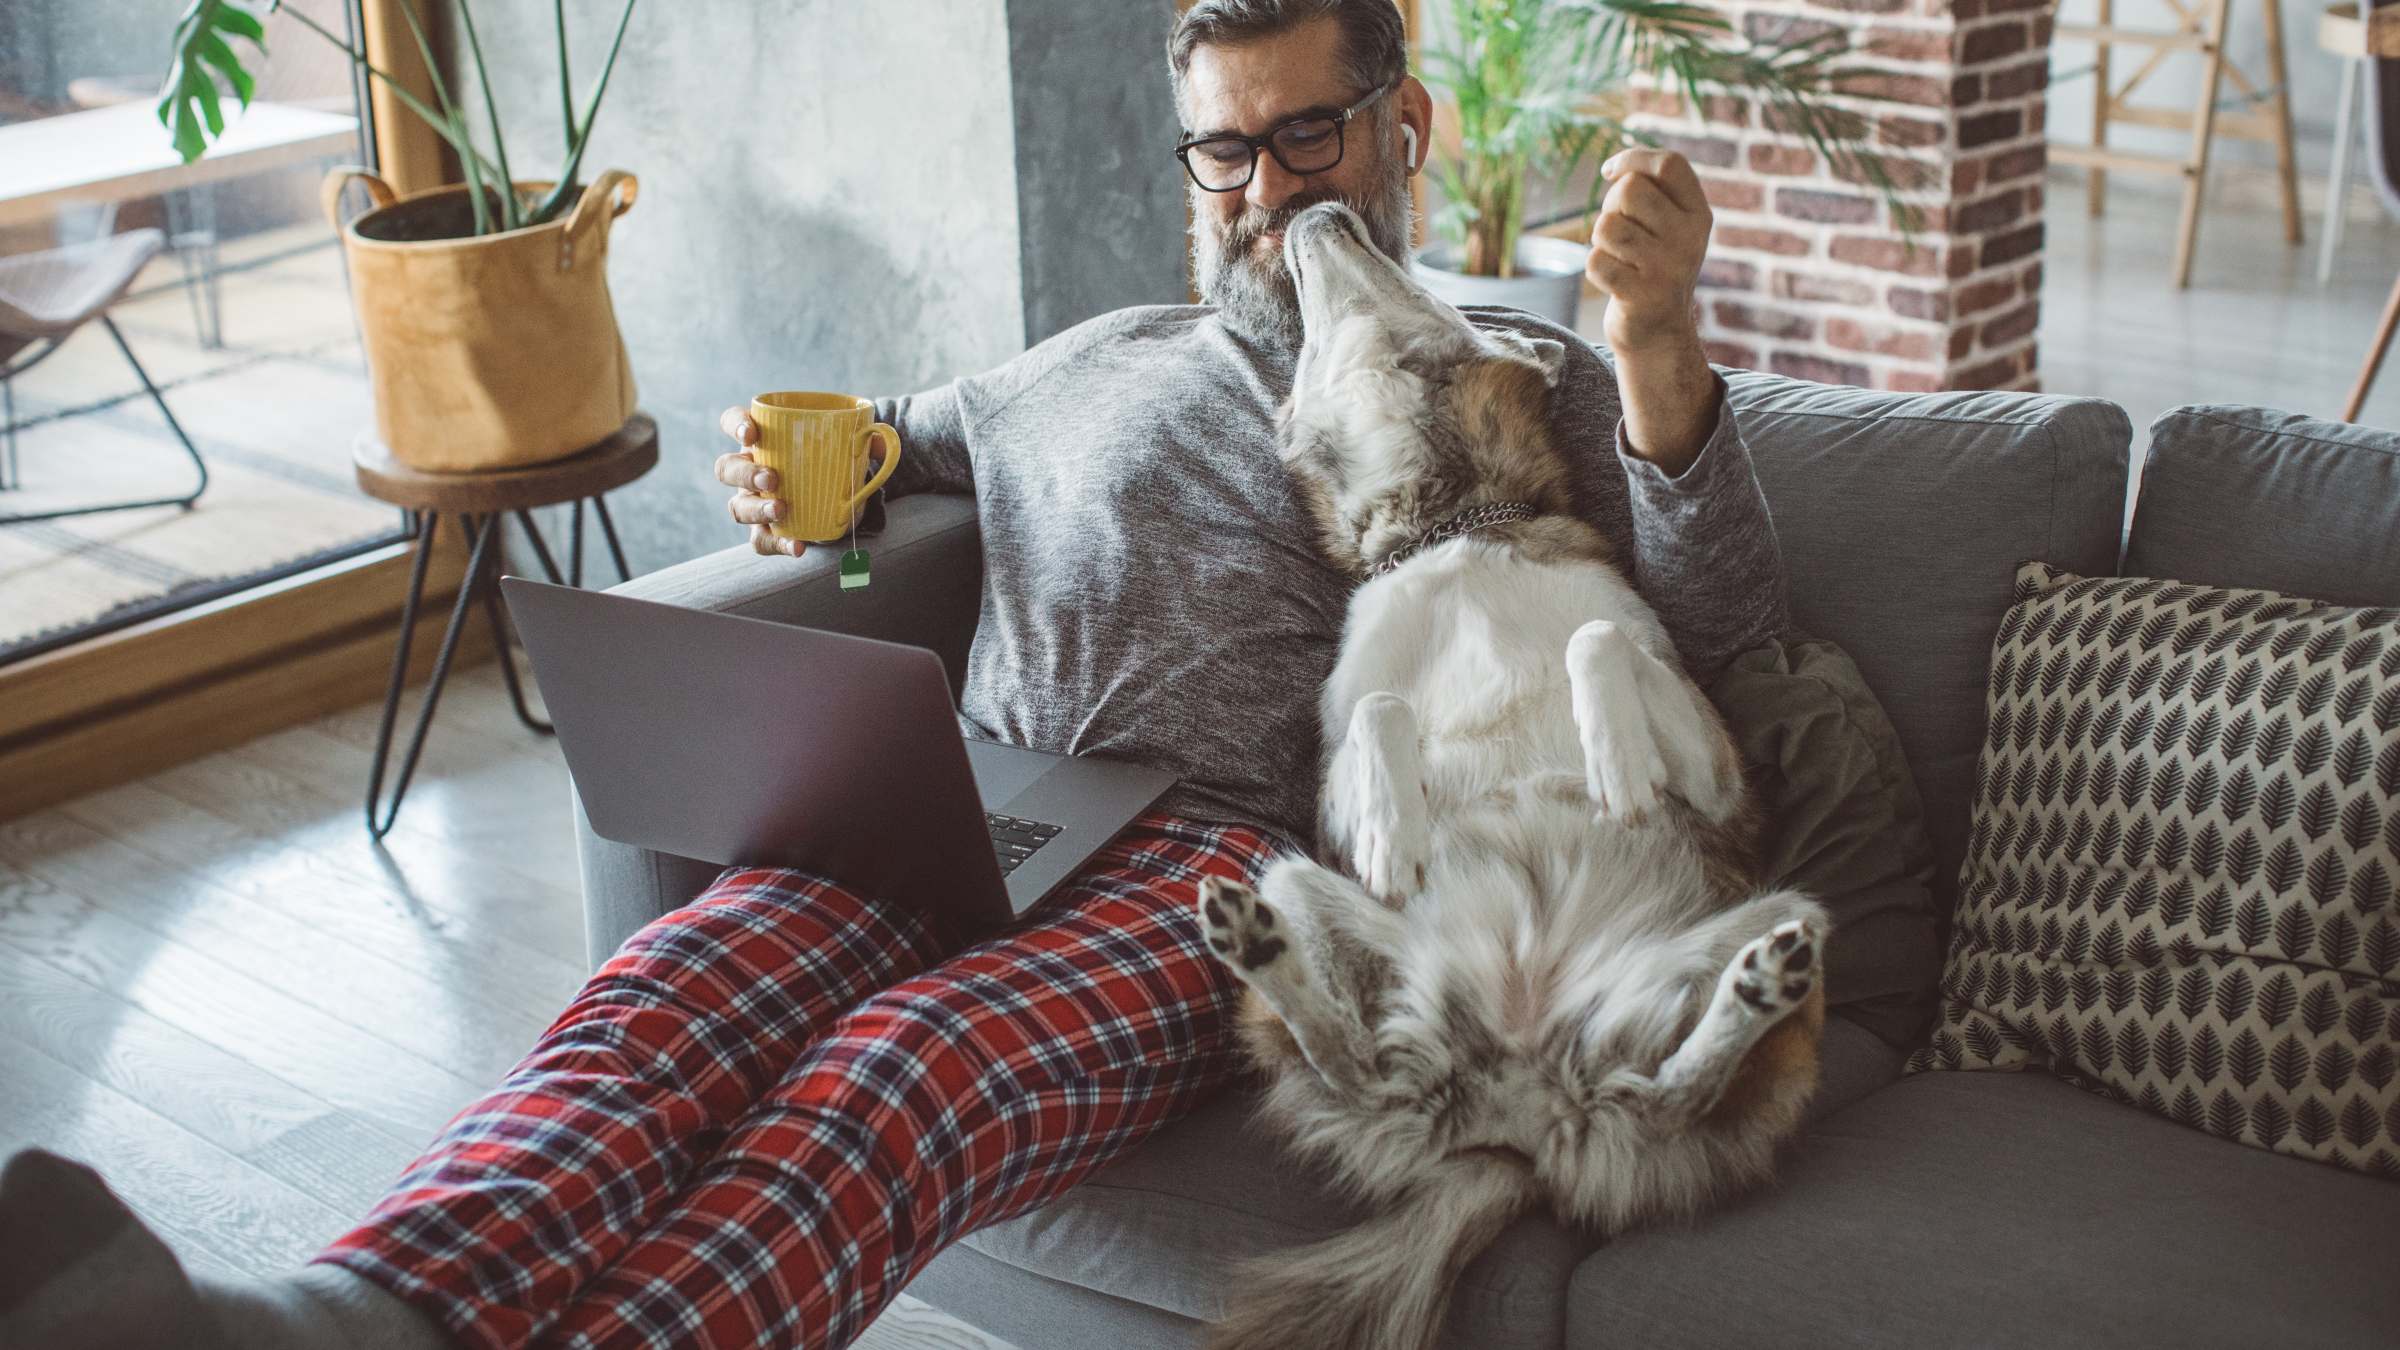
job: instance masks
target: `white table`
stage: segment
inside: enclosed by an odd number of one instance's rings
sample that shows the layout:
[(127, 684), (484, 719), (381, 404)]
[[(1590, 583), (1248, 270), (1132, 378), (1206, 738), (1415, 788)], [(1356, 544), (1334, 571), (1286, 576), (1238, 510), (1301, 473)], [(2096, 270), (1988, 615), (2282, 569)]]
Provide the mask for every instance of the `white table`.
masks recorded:
[[(158, 121), (153, 98), (141, 99), (0, 127), (0, 226), (45, 221), (65, 205), (104, 205), (157, 195), (168, 199), (171, 241), (189, 287), (202, 344), (210, 349), (222, 346), (212, 185), (219, 181), (293, 164), (356, 152), (359, 121), (352, 115), (284, 104), (255, 102), (245, 111), (229, 99), (223, 106), (229, 121), (226, 131), (200, 158), (186, 165), (174, 149), (169, 129)], [(196, 211), (200, 226), (189, 230), (182, 223)]]
[(355, 116), (258, 101), (243, 111), (230, 98), (224, 105), (229, 121), (226, 132), (200, 159), (184, 164), (150, 102), (125, 103), (0, 127), (0, 226), (43, 221), (63, 204), (115, 202), (150, 196), (355, 150), (358, 126)]

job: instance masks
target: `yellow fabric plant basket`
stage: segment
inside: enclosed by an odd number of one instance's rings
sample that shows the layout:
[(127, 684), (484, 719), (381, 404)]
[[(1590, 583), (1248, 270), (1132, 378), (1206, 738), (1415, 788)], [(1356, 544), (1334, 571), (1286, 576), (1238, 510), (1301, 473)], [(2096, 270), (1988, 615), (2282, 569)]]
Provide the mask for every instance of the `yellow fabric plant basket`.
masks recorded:
[[(399, 462), (423, 471), (475, 471), (538, 463), (573, 455), (616, 432), (636, 409), (635, 386), (607, 287), (605, 267), (610, 224), (632, 206), (639, 188), (634, 175), (611, 169), (589, 185), (572, 208), (547, 224), (490, 235), (449, 238), (472, 210), (465, 187), (453, 186), (401, 197), (370, 171), (348, 166), (330, 172), (321, 191), (325, 210), (341, 233), (372, 385), (379, 438)], [(375, 205), (343, 227), (337, 210), (345, 187), (362, 182)], [(548, 183), (518, 183), (520, 191), (539, 195)]]

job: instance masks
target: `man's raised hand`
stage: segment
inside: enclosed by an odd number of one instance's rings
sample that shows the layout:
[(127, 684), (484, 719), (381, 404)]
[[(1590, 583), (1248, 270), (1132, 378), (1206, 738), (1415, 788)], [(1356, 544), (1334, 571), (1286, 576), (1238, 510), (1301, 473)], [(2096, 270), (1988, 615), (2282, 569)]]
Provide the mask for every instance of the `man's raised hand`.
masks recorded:
[(1665, 342), (1684, 344), (1694, 341), (1691, 307), (1698, 275), (1706, 253), (1713, 217), (1699, 178), (1682, 154), (1665, 150), (1629, 147), (1612, 156), (1600, 169), (1608, 185), (1593, 235), (1585, 275), (1611, 299), (1604, 324), (1610, 346), (1619, 353)]

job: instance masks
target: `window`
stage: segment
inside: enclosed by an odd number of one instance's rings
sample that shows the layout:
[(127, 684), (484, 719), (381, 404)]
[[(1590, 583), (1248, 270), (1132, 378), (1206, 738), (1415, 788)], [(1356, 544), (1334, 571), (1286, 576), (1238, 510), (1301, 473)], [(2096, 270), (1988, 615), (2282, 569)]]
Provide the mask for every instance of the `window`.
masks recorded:
[[(0, 12), (0, 302), (13, 302), (14, 323), (73, 310), (89, 295), (59, 295), (60, 278), (138, 261), (121, 299), (51, 344), (8, 333), (12, 310), (0, 307), (0, 481), (0, 665), (405, 539), (406, 517), (360, 493), (351, 476), (350, 449), (373, 415), (337, 239), (317, 204), (326, 166), (373, 160), (359, 89), (347, 57), (282, 14), (268, 20), (270, 57), (242, 54), (260, 78), (255, 100), (219, 145), (194, 165), (181, 165), (152, 110), (170, 55), (173, 10), (140, 0), (11, 0)], [(359, 39), (358, 0), (284, 0), (326, 28)], [(190, 503), (6, 522), (13, 517), (188, 494), (199, 480), (205, 464), (206, 488)], [(155, 230), (155, 253), (137, 237)]]

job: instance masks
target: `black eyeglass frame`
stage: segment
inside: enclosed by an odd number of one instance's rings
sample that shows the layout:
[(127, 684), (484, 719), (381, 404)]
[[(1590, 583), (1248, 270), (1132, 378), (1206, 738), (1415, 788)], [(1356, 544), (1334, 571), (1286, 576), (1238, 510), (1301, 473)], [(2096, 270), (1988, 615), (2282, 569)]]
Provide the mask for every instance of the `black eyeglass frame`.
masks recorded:
[[(1174, 153), (1193, 183), (1205, 191), (1222, 193), (1243, 190), (1254, 177), (1259, 151), (1271, 154), (1285, 171), (1302, 177), (1330, 171), (1341, 163), (1346, 154), (1346, 127), (1356, 116), (1398, 87), (1401, 81), (1392, 80), (1348, 106), (1330, 114), (1314, 114), (1290, 119), (1271, 128), (1263, 136), (1252, 137), (1234, 133), (1221, 133), (1187, 139), (1174, 146)], [(1291, 127), (1327, 120), (1335, 122), (1336, 153), (1332, 161), (1320, 167), (1304, 170), (1295, 167), (1286, 160), (1274, 143), (1275, 137)], [(1248, 167), (1239, 181), (1224, 187), (1213, 187), (1203, 181), (1189, 161), (1189, 152), (1199, 146), (1217, 142), (1241, 142), (1251, 150)]]

